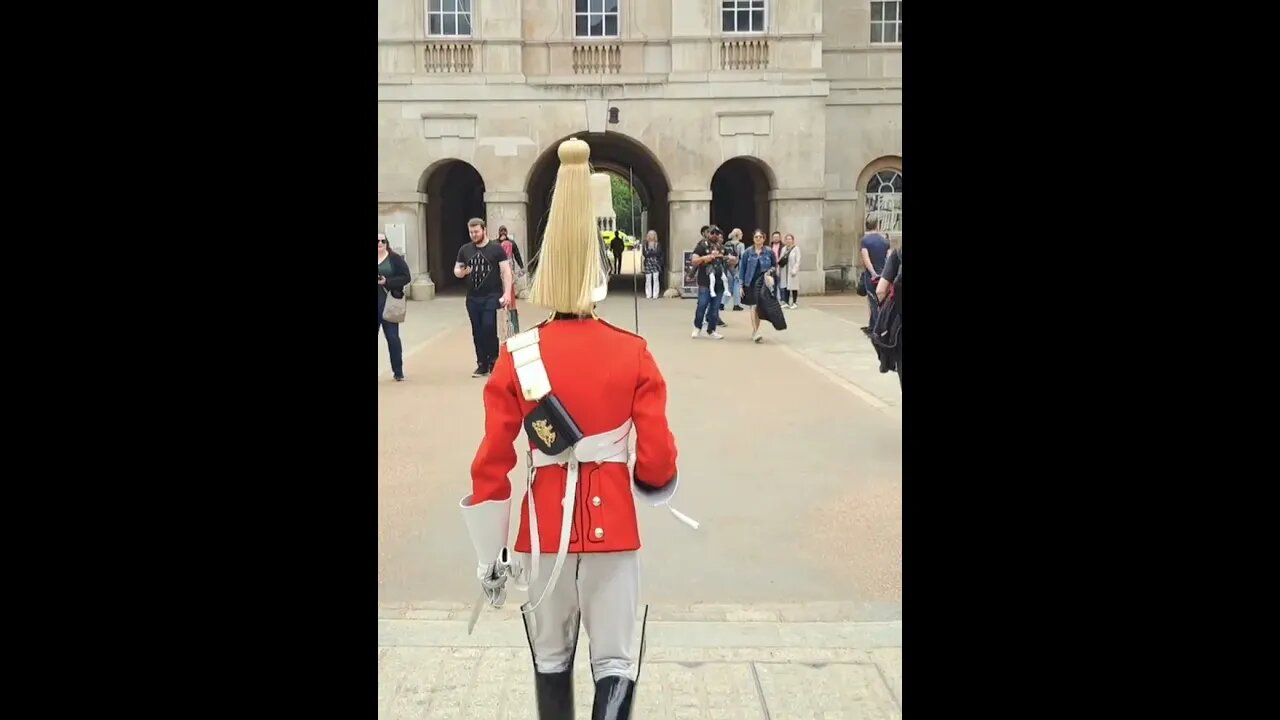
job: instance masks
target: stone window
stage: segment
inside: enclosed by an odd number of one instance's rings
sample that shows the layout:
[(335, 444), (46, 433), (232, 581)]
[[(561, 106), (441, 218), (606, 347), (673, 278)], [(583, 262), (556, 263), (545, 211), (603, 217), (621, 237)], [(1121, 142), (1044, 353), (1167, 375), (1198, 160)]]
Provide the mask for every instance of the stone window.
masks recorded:
[(428, 0), (428, 36), (469, 37), (472, 33), (471, 0)]
[(902, 201), (903, 181), (901, 172), (891, 169), (876, 172), (870, 179), (866, 188), (866, 215), (868, 219), (874, 217), (879, 220), (879, 228), (882, 233), (900, 233), (902, 229)]
[(617, 38), (619, 34), (619, 0), (575, 0), (575, 37), (582, 38)]
[(722, 32), (727, 33), (763, 33), (766, 29), (766, 0), (722, 0)]
[(871, 44), (900, 44), (902, 41), (901, 0), (884, 2), (873, 0), (871, 4)]

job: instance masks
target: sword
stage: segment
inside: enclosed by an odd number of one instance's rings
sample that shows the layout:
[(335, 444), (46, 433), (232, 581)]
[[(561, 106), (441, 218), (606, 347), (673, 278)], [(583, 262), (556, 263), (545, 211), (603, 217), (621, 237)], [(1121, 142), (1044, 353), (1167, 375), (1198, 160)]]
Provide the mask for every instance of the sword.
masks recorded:
[(467, 634), (471, 635), (474, 628), (477, 623), (486, 598), (486, 594), (483, 589), (475, 602), (470, 617), (468, 625)]

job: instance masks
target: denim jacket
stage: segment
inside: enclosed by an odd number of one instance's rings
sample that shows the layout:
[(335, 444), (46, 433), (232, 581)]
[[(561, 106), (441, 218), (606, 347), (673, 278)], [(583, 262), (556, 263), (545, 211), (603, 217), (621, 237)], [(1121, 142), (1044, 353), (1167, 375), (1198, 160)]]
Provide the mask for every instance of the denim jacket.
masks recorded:
[(757, 256), (753, 247), (748, 247), (741, 255), (739, 261), (739, 274), (744, 287), (750, 287), (757, 277), (776, 266), (776, 258), (771, 248), (766, 245), (762, 250), (761, 254)]

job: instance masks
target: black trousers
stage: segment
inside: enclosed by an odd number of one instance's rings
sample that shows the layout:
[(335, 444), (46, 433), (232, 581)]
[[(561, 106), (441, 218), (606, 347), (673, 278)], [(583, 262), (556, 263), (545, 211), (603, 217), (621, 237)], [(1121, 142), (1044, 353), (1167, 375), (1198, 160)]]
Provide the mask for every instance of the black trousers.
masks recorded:
[(470, 317), (474, 347), (478, 366), (489, 367), (496, 361), (499, 351), (496, 313), (500, 306), (500, 296), (473, 296), (469, 295), (466, 300), (467, 309)]
[(388, 322), (381, 318), (385, 308), (387, 293), (379, 291), (378, 304), (378, 321), (379, 327), (386, 339), (390, 356), (390, 360), (394, 376), (398, 378), (404, 376), (402, 343), (399, 334), (399, 324)]

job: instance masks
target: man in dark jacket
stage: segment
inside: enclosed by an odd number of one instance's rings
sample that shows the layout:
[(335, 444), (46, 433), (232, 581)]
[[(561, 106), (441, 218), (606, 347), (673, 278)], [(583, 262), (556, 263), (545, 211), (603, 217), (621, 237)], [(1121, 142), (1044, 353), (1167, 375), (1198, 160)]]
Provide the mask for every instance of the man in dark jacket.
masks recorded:
[(614, 260), (613, 275), (620, 274), (622, 257), (625, 246), (620, 232), (615, 231), (613, 239), (611, 243), (611, 248)]
[(876, 322), (870, 334), (873, 344), (881, 361), (880, 372), (886, 372), (893, 370), (898, 373), (901, 387), (902, 379), (902, 314), (901, 310), (902, 290), (902, 248), (889, 252), (875, 291), (876, 300), (879, 304)]
[(862, 293), (866, 295), (869, 307), (869, 323), (862, 330), (869, 335), (875, 326), (878, 307), (875, 297), (876, 288), (883, 269), (890, 246), (889, 240), (878, 231), (879, 225), (877, 218), (871, 217), (865, 223), (866, 233), (860, 242), (859, 263), (861, 270), (860, 282), (862, 286)]
[(518, 246), (515, 241), (515, 238), (509, 235), (508, 229), (504, 226), (500, 226), (498, 240), (499, 244), (503, 246), (505, 251), (509, 243), (511, 251), (511, 256), (519, 270), (524, 270), (525, 266)]

